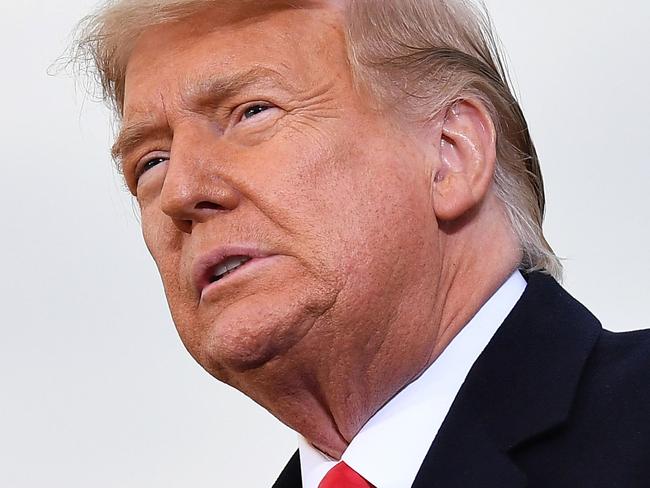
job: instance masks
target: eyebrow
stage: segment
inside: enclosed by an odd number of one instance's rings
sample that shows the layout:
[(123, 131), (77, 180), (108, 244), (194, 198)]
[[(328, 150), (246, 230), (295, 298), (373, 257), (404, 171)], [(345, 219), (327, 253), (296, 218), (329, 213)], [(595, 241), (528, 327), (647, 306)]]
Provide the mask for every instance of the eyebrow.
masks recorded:
[(158, 136), (168, 136), (170, 132), (169, 128), (156, 123), (150, 120), (138, 121), (131, 123), (127, 126), (121, 128), (119, 133), (111, 149), (111, 155), (118, 165), (118, 169), (122, 170), (122, 160), (124, 156), (133, 150), (146, 139)]
[[(213, 109), (217, 107), (227, 98), (244, 90), (251, 85), (266, 81), (285, 89), (292, 88), (286, 78), (279, 72), (274, 69), (263, 67), (255, 67), (242, 72), (226, 75), (219, 75), (197, 82), (189, 81), (181, 92), (182, 108), (200, 112), (204, 109)], [(121, 128), (110, 153), (120, 167), (122, 158), (145, 140), (155, 136), (169, 136), (171, 131), (169, 127), (150, 120), (132, 122)]]

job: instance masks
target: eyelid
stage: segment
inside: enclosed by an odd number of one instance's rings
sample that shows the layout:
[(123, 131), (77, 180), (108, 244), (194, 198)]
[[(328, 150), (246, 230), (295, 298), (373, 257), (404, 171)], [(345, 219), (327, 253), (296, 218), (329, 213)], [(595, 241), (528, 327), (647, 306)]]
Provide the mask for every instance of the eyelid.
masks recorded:
[(266, 111), (273, 108), (278, 108), (277, 105), (267, 101), (258, 100), (242, 104), (236, 107), (233, 111), (233, 121), (232, 125), (236, 125), (243, 122), (248, 121), (244, 117), (246, 111), (254, 107), (259, 106), (266, 107)]
[(141, 176), (149, 170), (145, 166), (150, 162), (156, 160), (169, 160), (169, 154), (163, 151), (149, 151), (142, 157), (138, 159), (135, 165), (133, 174), (135, 178), (136, 183)]

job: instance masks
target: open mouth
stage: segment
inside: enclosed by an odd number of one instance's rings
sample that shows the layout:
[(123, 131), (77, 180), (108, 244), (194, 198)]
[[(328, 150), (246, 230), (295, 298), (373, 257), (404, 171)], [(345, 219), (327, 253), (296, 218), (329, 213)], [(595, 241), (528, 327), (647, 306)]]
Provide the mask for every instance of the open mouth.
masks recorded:
[(201, 298), (208, 288), (221, 288), (221, 282), (225, 279), (229, 282), (231, 274), (240, 272), (246, 275), (245, 271), (251, 267), (254, 268), (271, 256), (270, 252), (261, 250), (258, 246), (246, 245), (232, 245), (216, 248), (197, 258), (192, 266), (192, 279), (196, 290)]
[(214, 283), (222, 279), (226, 276), (232, 273), (247, 262), (253, 258), (251, 256), (231, 256), (223, 260), (218, 264), (214, 268), (209, 278), (209, 283)]

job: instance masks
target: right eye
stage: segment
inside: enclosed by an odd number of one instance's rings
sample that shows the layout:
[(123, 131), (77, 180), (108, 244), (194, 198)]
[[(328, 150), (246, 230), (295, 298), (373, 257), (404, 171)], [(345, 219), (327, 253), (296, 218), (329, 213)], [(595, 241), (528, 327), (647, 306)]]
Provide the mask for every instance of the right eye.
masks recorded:
[(140, 164), (138, 166), (136, 173), (137, 178), (139, 178), (148, 171), (152, 169), (160, 164), (164, 163), (170, 158), (163, 156), (150, 156), (142, 159)]

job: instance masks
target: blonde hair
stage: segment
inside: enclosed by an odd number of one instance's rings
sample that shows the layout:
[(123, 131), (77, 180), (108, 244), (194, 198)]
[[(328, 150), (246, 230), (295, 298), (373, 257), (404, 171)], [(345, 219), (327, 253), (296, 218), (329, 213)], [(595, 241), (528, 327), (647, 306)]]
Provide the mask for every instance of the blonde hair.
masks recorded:
[[(497, 132), (497, 164), (494, 179), (495, 193), (502, 203), (522, 251), (520, 269), (526, 271), (540, 270), (561, 280), (562, 265), (543, 235), (542, 227), (545, 203), (543, 181), (535, 148), (521, 109), (512, 91), (492, 25), (484, 7), (480, 8), (465, 0), (344, 0), (347, 16), (348, 53), (354, 74), (361, 87), (368, 87), (379, 101), (407, 114), (429, 118), (457, 102), (469, 98), (479, 99), (491, 113)], [(118, 116), (122, 115), (126, 66), (133, 46), (139, 34), (147, 27), (180, 20), (202, 9), (215, 5), (260, 6), (259, 0), (111, 0), (82, 22), (74, 58), (95, 71), (104, 97)], [(304, 1), (265, 0), (265, 7), (296, 8), (309, 3)]]

